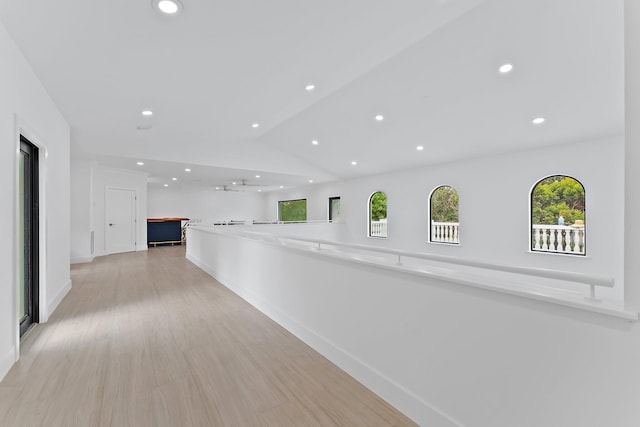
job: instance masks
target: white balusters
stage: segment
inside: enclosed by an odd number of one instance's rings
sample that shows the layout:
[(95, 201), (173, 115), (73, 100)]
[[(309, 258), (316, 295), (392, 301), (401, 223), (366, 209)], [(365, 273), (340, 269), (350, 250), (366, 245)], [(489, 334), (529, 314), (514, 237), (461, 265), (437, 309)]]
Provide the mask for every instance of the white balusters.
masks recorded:
[(431, 226), (431, 242), (452, 243), (459, 244), (459, 223), (455, 223), (439, 222), (432, 221)]
[(383, 219), (379, 221), (371, 221), (370, 226), (370, 236), (373, 237), (387, 237), (387, 219)]
[(557, 235), (559, 230), (555, 230), (551, 229), (553, 230), (549, 230), (549, 250), (554, 251), (558, 251), (556, 250), (560, 249), (560, 245), (558, 243)]
[(532, 227), (532, 250), (561, 253), (585, 254), (585, 241), (584, 243), (585, 230), (584, 226), (577, 227), (564, 225), (552, 225), (534, 224)]
[(534, 228), (533, 231), (534, 238), (533, 245), (533, 249), (536, 250), (540, 250), (542, 249), (541, 242), (541, 229), (539, 228)]

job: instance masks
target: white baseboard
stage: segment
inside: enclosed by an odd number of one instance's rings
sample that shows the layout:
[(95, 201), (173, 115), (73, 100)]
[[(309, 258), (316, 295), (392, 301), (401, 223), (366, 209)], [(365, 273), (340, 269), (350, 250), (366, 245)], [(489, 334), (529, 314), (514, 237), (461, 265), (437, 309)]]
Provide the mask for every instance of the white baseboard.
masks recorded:
[(72, 282), (73, 281), (69, 280), (65, 285), (52, 300), (48, 304), (48, 308), (47, 306), (49, 316), (51, 315), (71, 289), (72, 287)]
[(188, 253), (185, 258), (206, 272), (232, 291), (335, 364), (400, 411), (420, 425), (435, 427), (463, 427), (463, 425), (445, 413), (357, 358), (328, 339), (318, 334), (249, 290), (240, 286), (228, 277), (221, 276), (208, 264)]
[(88, 263), (93, 262), (94, 258), (93, 256), (86, 256), (84, 257), (72, 257), (70, 260), (70, 264), (75, 264)]
[(11, 347), (10, 351), (4, 355), (0, 359), (0, 381), (2, 381), (13, 365), (16, 361), (16, 347)]

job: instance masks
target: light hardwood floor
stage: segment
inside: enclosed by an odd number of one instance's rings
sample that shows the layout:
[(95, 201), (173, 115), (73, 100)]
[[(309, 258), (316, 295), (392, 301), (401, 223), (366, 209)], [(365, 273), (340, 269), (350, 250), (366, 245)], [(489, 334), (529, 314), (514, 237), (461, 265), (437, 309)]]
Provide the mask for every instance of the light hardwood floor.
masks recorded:
[(0, 384), (0, 427), (48, 426), (276, 426), (402, 426), (415, 424), (324, 358), (185, 259), (183, 247), (160, 247), (145, 252), (102, 257), (92, 263), (72, 266), (73, 288), (47, 324), (38, 325), (23, 342), (21, 358)]

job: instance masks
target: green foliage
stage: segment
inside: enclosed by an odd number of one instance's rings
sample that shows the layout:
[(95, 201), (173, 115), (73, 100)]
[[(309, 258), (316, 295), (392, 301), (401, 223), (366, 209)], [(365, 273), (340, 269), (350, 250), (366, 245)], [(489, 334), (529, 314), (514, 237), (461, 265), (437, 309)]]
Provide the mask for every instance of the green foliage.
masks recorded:
[(376, 221), (387, 218), (387, 198), (385, 193), (379, 192), (375, 192), (371, 198), (370, 206), (371, 212), (371, 220)]
[(306, 198), (301, 200), (279, 201), (279, 221), (306, 221), (307, 217), (306, 204)]
[(564, 176), (551, 176), (538, 183), (534, 189), (532, 195), (532, 224), (557, 224), (559, 216), (563, 216), (566, 225), (572, 225), (577, 219), (585, 220), (585, 192), (583, 186), (576, 180), (572, 178)]
[(441, 186), (432, 193), (430, 204), (431, 210), (431, 220), (435, 222), (459, 222), (459, 197), (457, 192), (453, 187), (447, 186)]

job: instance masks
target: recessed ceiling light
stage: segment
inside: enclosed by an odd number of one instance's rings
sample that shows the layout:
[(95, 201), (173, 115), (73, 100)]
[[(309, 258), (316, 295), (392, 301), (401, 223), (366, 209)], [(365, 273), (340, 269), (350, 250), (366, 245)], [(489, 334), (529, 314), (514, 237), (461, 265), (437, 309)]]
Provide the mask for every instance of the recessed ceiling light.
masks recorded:
[(257, 123), (253, 123), (252, 126), (252, 128), (258, 128), (259, 126), (259, 124)]
[(513, 69), (513, 65), (509, 63), (508, 63), (501, 65), (499, 68), (499, 72), (503, 74), (505, 74), (511, 72)]
[(282, 185), (278, 188), (282, 189), (285, 187)]
[(164, 184), (164, 187), (168, 187), (169, 185), (168, 184)]
[(262, 190), (260, 189), (258, 189), (258, 192), (262, 192)]
[(375, 118), (376, 121), (382, 121), (384, 120), (384, 116), (380, 115), (376, 115)]
[(153, 115), (153, 111), (149, 110), (144, 110), (140, 113), (144, 116), (149, 117)]
[(152, 4), (153, 4), (156, 9), (165, 14), (170, 15), (174, 15), (181, 11), (182, 7), (181, 3), (177, 0), (153, 0)]
[(185, 168), (185, 172), (191, 172), (191, 169), (189, 168)]
[(536, 117), (538, 118), (534, 118), (532, 121), (533, 124), (538, 125), (542, 124), (547, 120), (543, 117)]
[(310, 180), (307, 182), (312, 183), (313, 183), (313, 180)]
[(175, 177), (172, 178), (173, 181), (177, 181), (177, 178)]
[(313, 91), (315, 89), (315, 85), (311, 84), (310, 84), (305, 87), (306, 92), (307, 91)]
[(417, 145), (416, 150), (421, 151), (425, 148), (422, 146), (418, 146)]
[(357, 161), (353, 161), (352, 160), (351, 165), (355, 165), (353, 166), (357, 165)]
[(312, 145), (317, 145), (320, 143), (316, 140), (314, 140), (310, 143), (312, 143)]
[(260, 178), (262, 176), (258, 175), (255, 175), (256, 178)]
[(220, 187), (215, 187), (216, 190), (220, 190)]
[(137, 162), (137, 165), (142, 166), (144, 165), (144, 162), (139, 162), (141, 161)]
[(238, 183), (236, 182), (232, 182), (232, 185), (236, 185)]

